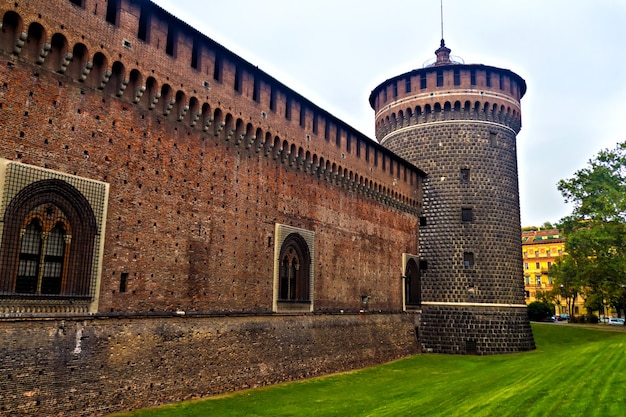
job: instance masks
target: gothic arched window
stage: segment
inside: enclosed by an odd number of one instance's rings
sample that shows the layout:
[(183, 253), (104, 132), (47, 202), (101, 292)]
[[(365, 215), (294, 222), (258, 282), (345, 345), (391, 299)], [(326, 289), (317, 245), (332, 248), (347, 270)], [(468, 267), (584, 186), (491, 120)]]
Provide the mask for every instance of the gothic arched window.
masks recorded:
[(420, 272), (417, 264), (413, 258), (410, 258), (406, 264), (405, 275), (405, 295), (406, 299), (405, 304), (408, 306), (416, 306), (421, 304), (421, 285)]
[(79, 191), (64, 181), (56, 180), (42, 180), (27, 186), (12, 199), (6, 208), (0, 253), (0, 294), (15, 295), (21, 297), (44, 297), (83, 298), (88, 299), (94, 296), (94, 248), (98, 231), (93, 211), (89, 203)]
[(66, 281), (67, 265), (66, 256), (69, 252), (69, 244), (71, 240), (70, 228), (66, 218), (58, 208), (52, 205), (42, 205), (31, 211), (25, 220), (25, 227), (20, 231), (21, 237), (17, 276), (15, 280), (15, 292), (19, 293), (47, 295), (52, 294), (60, 294)]
[(311, 259), (309, 249), (305, 240), (297, 233), (291, 233), (285, 239), (281, 247), (280, 256), (279, 287), (279, 301), (306, 302), (310, 302), (310, 267)]

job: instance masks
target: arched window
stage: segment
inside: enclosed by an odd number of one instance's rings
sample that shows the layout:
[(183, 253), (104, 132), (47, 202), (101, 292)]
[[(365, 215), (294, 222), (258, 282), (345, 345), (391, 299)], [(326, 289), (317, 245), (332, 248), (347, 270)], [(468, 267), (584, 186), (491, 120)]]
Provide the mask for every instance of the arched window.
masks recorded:
[(279, 302), (291, 302), (310, 303), (310, 268), (311, 258), (309, 249), (307, 244), (303, 237), (297, 233), (291, 233), (285, 239), (281, 247), (280, 253), (279, 292)]
[[(3, 217), (4, 227), (0, 243), (0, 297), (5, 296), (12, 298), (17, 295), (20, 299), (56, 298), (82, 300), (89, 303), (95, 295), (97, 271), (94, 267), (100, 254), (99, 245), (100, 239), (98, 225), (102, 223), (96, 218), (91, 204), (78, 189), (64, 181), (57, 179), (47, 179), (34, 182), (24, 188), (12, 198), (7, 206)], [(103, 196), (98, 189), (99, 184), (93, 183), (91, 191), (95, 201), (96, 196)], [(103, 215), (103, 210), (98, 208), (99, 217)], [(101, 200), (101, 204), (105, 204), (105, 200)]]
[(405, 273), (405, 298), (406, 296), (405, 304), (408, 306), (417, 306), (421, 304), (421, 281), (420, 272), (418, 266), (416, 262), (412, 257), (406, 262)]
[(37, 281), (39, 274), (39, 263), (41, 255), (42, 237), (42, 228), (38, 219), (34, 218), (23, 231), (19, 256), (19, 260), (18, 273), (15, 285), (15, 292), (20, 293), (36, 293)]

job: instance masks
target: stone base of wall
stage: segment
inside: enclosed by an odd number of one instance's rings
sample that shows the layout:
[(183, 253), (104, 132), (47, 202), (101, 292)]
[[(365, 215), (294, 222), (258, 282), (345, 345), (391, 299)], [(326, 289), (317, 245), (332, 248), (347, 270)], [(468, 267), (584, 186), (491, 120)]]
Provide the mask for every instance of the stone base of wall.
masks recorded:
[(420, 329), (420, 338), (423, 352), (455, 354), (476, 354), (481, 355), (511, 353), (536, 349), (526, 308), (504, 307), (456, 306), (429, 306), (423, 305), (422, 309)]
[(32, 415), (97, 416), (107, 413), (144, 407), (321, 375), (379, 364), (419, 352), (415, 331), (415, 316), (410, 314), (367, 314), (215, 317), (164, 317), (63, 319), (45, 320), (26, 319), (0, 322), (0, 393), (0, 415)]

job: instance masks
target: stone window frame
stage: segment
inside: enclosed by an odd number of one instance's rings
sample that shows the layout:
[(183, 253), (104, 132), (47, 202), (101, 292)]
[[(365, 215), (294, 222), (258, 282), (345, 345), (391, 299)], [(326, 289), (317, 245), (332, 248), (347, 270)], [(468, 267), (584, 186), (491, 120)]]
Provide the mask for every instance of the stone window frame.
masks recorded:
[[(0, 253), (0, 316), (13, 316), (28, 315), (41, 316), (95, 313), (97, 309), (104, 248), (104, 237), (109, 185), (102, 182), (4, 159), (0, 159)], [(65, 244), (61, 262), (62, 269), (58, 291), (41, 291), (41, 278), (38, 273), (36, 290), (17, 291), (22, 239), (27, 227), (36, 219), (40, 223), (42, 239), (61, 222), (63, 226)], [(39, 269), (45, 261), (45, 253), (40, 250)]]
[[(275, 227), (274, 248), (273, 312), (312, 312), (314, 308), (314, 270), (315, 248), (315, 232), (305, 229), (277, 223)], [(293, 297), (289, 296), (290, 291), (282, 287), (289, 279), (289, 275), (285, 275), (285, 258), (287, 258), (287, 265), (291, 268), (296, 268), (293, 261), (297, 258), (297, 268), (299, 275), (298, 289), (291, 293)], [(296, 253), (287, 253), (292, 247)], [(308, 266), (303, 264), (308, 260)], [(303, 270), (306, 276), (302, 276)], [(296, 282), (292, 280), (292, 284)]]
[[(402, 293), (403, 311), (421, 306), (422, 298), (421, 284), (422, 284), (421, 276), (420, 261), (419, 256), (407, 253), (402, 253), (402, 278), (403, 280)], [(417, 281), (418, 291), (417, 300), (411, 300), (410, 287), (412, 282), (411, 277), (413, 276)]]

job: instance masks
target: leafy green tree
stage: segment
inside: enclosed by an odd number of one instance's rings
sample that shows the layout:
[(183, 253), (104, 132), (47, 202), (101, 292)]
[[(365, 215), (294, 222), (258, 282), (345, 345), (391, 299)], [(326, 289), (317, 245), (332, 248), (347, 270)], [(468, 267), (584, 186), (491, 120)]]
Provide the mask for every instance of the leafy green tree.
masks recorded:
[(574, 317), (574, 307), (577, 299), (581, 292), (583, 284), (583, 274), (579, 268), (574, 258), (568, 255), (565, 255), (555, 261), (550, 270), (550, 274), (554, 280), (554, 291), (558, 292), (559, 297), (565, 300), (566, 304), (566, 310), (570, 317)]
[(621, 142), (613, 150), (603, 150), (593, 159), (589, 161), (588, 166), (576, 172), (572, 178), (560, 181), (557, 186), (566, 201), (575, 204), (572, 214), (561, 220), (559, 227), (566, 236), (565, 248), (567, 253), (561, 262), (557, 262), (554, 272), (557, 279), (557, 284), (568, 290), (574, 289), (583, 295), (590, 314), (603, 309), (610, 305), (619, 305), (626, 285), (626, 142)]

